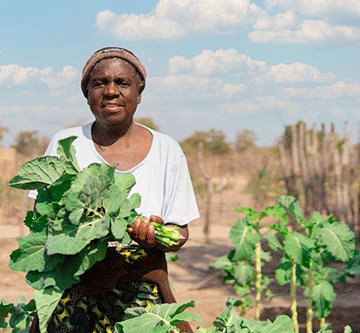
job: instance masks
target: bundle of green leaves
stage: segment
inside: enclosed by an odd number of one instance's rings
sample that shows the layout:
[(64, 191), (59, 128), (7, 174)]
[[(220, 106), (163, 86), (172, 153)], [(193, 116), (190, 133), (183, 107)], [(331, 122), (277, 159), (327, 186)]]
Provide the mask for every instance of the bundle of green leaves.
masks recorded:
[[(57, 153), (60, 157), (48, 156), (37, 158), (26, 163), (21, 167), (17, 175), (10, 182), (10, 186), (26, 190), (37, 190), (38, 193), (34, 211), (28, 211), (24, 222), (30, 230), (29, 235), (19, 239), (19, 248), (11, 254), (10, 269), (27, 272), (26, 282), (36, 290), (34, 294), (42, 332), (46, 331), (46, 324), (64, 291), (80, 281), (80, 276), (97, 262), (105, 258), (109, 241), (117, 241), (123, 244), (131, 241), (126, 230), (139, 215), (135, 209), (140, 206), (141, 198), (137, 193), (127, 196), (135, 183), (134, 175), (126, 173), (115, 176), (116, 165), (92, 164), (81, 171), (76, 161), (74, 148), (71, 144), (77, 137), (70, 137), (59, 141)], [(176, 228), (168, 228), (154, 222), (156, 240), (163, 245), (170, 246), (177, 243), (182, 236)]]

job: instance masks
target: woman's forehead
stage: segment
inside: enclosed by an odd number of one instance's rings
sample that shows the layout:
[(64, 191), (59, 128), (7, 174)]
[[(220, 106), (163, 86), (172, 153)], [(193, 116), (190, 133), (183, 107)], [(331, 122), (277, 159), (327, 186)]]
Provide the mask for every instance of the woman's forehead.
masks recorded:
[(101, 60), (97, 63), (95, 65), (90, 73), (90, 77), (101, 73), (102, 74), (108, 70), (127, 73), (127, 74), (136, 75), (136, 70), (132, 64), (127, 61), (123, 59), (114, 57), (115, 58), (106, 58)]

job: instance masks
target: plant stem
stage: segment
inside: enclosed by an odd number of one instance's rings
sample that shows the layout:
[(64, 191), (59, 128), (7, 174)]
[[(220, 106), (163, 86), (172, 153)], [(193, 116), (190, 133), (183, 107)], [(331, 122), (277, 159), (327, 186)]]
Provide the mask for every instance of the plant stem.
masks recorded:
[(255, 289), (256, 293), (255, 298), (255, 319), (258, 320), (260, 319), (260, 312), (261, 294), (262, 290), (261, 285), (261, 243), (259, 242), (255, 244)]
[(322, 328), (326, 323), (326, 318), (321, 318), (320, 323), (320, 328)]
[(308, 275), (307, 279), (307, 283), (309, 290), (309, 295), (307, 299), (306, 318), (306, 333), (312, 333), (312, 327), (313, 315), (313, 311), (311, 303), (313, 289), (313, 285), (312, 272), (310, 269), (307, 274)]
[(294, 326), (295, 333), (299, 333), (298, 315), (297, 308), (297, 303), (296, 294), (297, 290), (296, 279), (296, 264), (294, 261), (292, 264), (291, 280), (290, 283), (291, 304), (292, 319)]

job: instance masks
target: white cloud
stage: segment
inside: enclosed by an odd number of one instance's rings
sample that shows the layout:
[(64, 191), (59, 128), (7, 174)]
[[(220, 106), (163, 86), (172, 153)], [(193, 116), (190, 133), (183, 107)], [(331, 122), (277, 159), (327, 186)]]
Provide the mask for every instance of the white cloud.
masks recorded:
[(289, 107), (290, 106), (290, 102), (277, 98), (279, 97), (273, 96), (260, 96), (256, 98), (256, 100), (260, 107), (263, 108), (271, 110), (278, 109), (284, 109)]
[(31, 114), (33, 116), (41, 116), (59, 112), (59, 107), (52, 107), (47, 105), (41, 104), (43, 105), (27, 105), (19, 106), (21, 105), (13, 106), (0, 106), (0, 115), (4, 116), (8, 116), (10, 115), (12, 116), (17, 115), (27, 115)]
[(96, 24), (101, 33), (107, 33), (115, 35), (118, 39), (167, 39), (183, 37), (186, 33), (213, 31), (219, 33), (229, 33), (236, 26), (245, 26), (263, 11), (254, 4), (250, 4), (250, 0), (224, 0), (220, 1), (196, 0), (160, 0), (154, 10), (146, 14), (121, 14), (119, 15), (109, 10), (102, 11), (97, 14), (96, 20)]
[(320, 70), (312, 66), (303, 63), (299, 63), (287, 64), (282, 63), (277, 65), (272, 66), (268, 72), (263, 75), (254, 78), (254, 82), (258, 84), (263, 84), (274, 83), (278, 84), (287, 83), (297, 83), (312, 82), (316, 83), (323, 82), (329, 82), (334, 81), (336, 77), (333, 73), (321, 73)]
[(266, 62), (254, 60), (247, 55), (238, 53), (235, 49), (231, 49), (223, 50), (221, 49), (216, 51), (206, 50), (203, 51), (198, 55), (190, 59), (178, 56), (170, 58), (168, 62), (168, 71), (173, 74), (183, 72), (192, 71), (201, 75), (209, 75), (223, 73), (239, 73), (245, 70), (250, 71), (264, 72), (266, 70), (267, 66)]
[(8, 87), (21, 84), (31, 79), (32, 78), (36, 78), (49, 75), (52, 71), (52, 68), (45, 68), (41, 70), (35, 67), (26, 67), (26, 68), (16, 64), (10, 64), (8, 65), (4, 65), (0, 66), (0, 85), (4, 85)]
[(254, 42), (261, 43), (279, 42), (284, 43), (305, 43), (322, 42), (331, 39), (360, 39), (360, 28), (348, 26), (332, 26), (324, 20), (303, 20), (297, 27), (296, 25), (293, 29), (281, 28), (270, 24), (268, 25), (274, 29), (264, 30), (257, 29), (249, 34), (249, 39)]
[(240, 102), (225, 104), (219, 105), (219, 109), (223, 112), (233, 115), (251, 114), (259, 111), (260, 109), (258, 103), (256, 103), (249, 101), (240, 101)]
[(225, 83), (221, 89), (219, 94), (224, 97), (226, 98), (230, 98), (235, 97), (241, 94), (243, 94), (247, 87), (243, 84), (237, 84)]
[(272, 17), (267, 13), (263, 13), (256, 21), (254, 25), (254, 29), (262, 29), (260, 30), (269, 29), (281, 29), (291, 27), (295, 25), (297, 20), (296, 14), (292, 11), (286, 11), (288, 12), (276, 14)]
[(331, 85), (325, 86), (320, 86), (313, 88), (285, 88), (284, 92), (288, 98), (306, 98), (325, 99), (323, 100), (332, 99), (349, 98), (356, 97), (360, 97), (360, 83), (346, 83), (342, 81), (338, 81)]
[(41, 78), (40, 80), (46, 84), (47, 84), (50, 89), (54, 90), (62, 88), (67, 86), (72, 83), (75, 79), (79, 78), (80, 76), (79, 72), (73, 67), (69, 65), (65, 66), (61, 72), (57, 73), (53, 73), (50, 76)]
[(0, 66), (0, 85), (6, 86), (8, 88), (22, 84), (23, 84), (31, 80), (39, 80), (47, 85), (51, 89), (55, 90), (69, 85), (73, 80), (79, 77), (79, 73), (76, 69), (71, 66), (65, 66), (62, 71), (58, 73), (54, 73), (53, 69), (49, 67), (43, 69), (39, 69), (35, 67), (26, 67), (26, 68), (16, 64), (6, 65)]
[(242, 84), (238, 84), (224, 83), (223, 79), (219, 78), (212, 78), (187, 74), (181, 74), (179, 75), (171, 75), (163, 77), (157, 77), (149, 78), (147, 86), (148, 86), (147, 94), (150, 94), (152, 98), (160, 97), (162, 99), (176, 99), (182, 96), (186, 96), (186, 100), (208, 98), (221, 97), (229, 99), (243, 93), (246, 89), (246, 85)]
[(347, 13), (353, 15), (360, 15), (360, 2), (357, 0), (299, 0), (267, 0), (268, 7), (271, 8), (275, 7), (286, 8), (290, 8), (304, 15), (322, 15), (328, 13)]

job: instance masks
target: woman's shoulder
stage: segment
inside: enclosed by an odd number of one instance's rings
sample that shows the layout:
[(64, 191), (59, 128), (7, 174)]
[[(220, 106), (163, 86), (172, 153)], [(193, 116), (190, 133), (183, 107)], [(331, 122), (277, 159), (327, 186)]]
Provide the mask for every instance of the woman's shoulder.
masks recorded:
[(75, 137), (80, 138), (86, 137), (92, 132), (90, 132), (90, 128), (92, 123), (90, 123), (80, 126), (72, 127), (61, 130), (54, 135), (52, 139), (52, 141), (58, 141), (65, 138), (73, 136), (77, 136)]
[(162, 150), (168, 150), (171, 152), (176, 153), (182, 155), (182, 150), (180, 144), (172, 137), (171, 136), (158, 131), (150, 128), (146, 126), (139, 124), (140, 125), (144, 127), (148, 130), (149, 130), (153, 137), (153, 145), (157, 146)]

